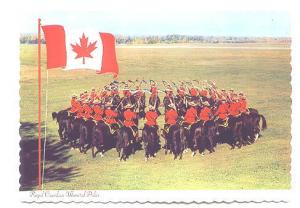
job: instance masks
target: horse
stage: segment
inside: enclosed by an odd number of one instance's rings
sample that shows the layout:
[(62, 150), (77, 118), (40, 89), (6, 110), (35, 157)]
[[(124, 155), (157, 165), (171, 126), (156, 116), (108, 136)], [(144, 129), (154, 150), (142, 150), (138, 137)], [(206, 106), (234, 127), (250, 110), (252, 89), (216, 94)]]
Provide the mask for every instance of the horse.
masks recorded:
[(172, 152), (174, 156), (174, 160), (177, 159), (178, 156), (181, 161), (183, 154), (184, 150), (188, 147), (188, 143), (187, 140), (188, 136), (188, 132), (187, 129), (182, 126), (178, 124), (174, 125), (173, 124), (173, 129), (171, 135), (171, 144), (172, 142), (171, 148), (171, 152)]
[(82, 118), (72, 117), (70, 118), (71, 124), (71, 128), (70, 132), (69, 141), (72, 147), (75, 148), (78, 144), (77, 145), (77, 140), (79, 140), (80, 136), (80, 126), (83, 119)]
[(59, 136), (61, 141), (67, 141), (69, 139), (71, 130), (71, 122), (70, 118), (68, 114), (68, 110), (70, 109), (66, 109), (58, 112), (53, 112), (52, 115), (52, 119), (57, 121), (55, 122), (57, 122), (59, 126), (58, 131)]
[(241, 117), (240, 115), (236, 117), (232, 116), (230, 116), (228, 120), (229, 132), (230, 137), (226, 139), (229, 139), (229, 144), (231, 145), (231, 149), (233, 149), (237, 146), (239, 148), (241, 148), (241, 146), (246, 144), (246, 143), (244, 139), (243, 130), (243, 122)]
[(217, 125), (213, 120), (209, 120), (205, 122), (202, 121), (198, 123), (200, 124), (196, 126), (193, 137), (194, 145), (192, 156), (195, 156), (197, 149), (201, 155), (204, 155), (204, 152), (206, 149), (211, 153), (215, 151), (214, 148), (216, 146), (217, 140)]
[(145, 161), (149, 161), (147, 160), (151, 157), (155, 157), (155, 155), (159, 148), (159, 136), (157, 133), (157, 129), (154, 127), (152, 127), (145, 125), (142, 132), (142, 139), (145, 152)]
[[(267, 129), (267, 123), (265, 117), (261, 114), (259, 114), (257, 110), (252, 108), (249, 108), (249, 114), (245, 114), (243, 117), (245, 135), (251, 143), (253, 143), (257, 140), (260, 135), (261, 130), (263, 130)], [(260, 125), (260, 121), (262, 121), (261, 127)]]
[(132, 146), (131, 145), (133, 136), (134, 137), (132, 129), (128, 127), (124, 126), (121, 127), (121, 128), (117, 130), (117, 136), (116, 134), (117, 140), (116, 145), (116, 149), (118, 153), (119, 160), (122, 161), (122, 160), (126, 161), (130, 153), (130, 150), (132, 150)]
[(85, 155), (87, 151), (92, 145), (92, 131), (95, 124), (91, 119), (86, 120), (82, 119), (80, 120), (79, 137), (79, 149), (81, 153), (85, 153)]
[[(110, 130), (108, 125), (106, 123), (99, 121), (101, 122), (97, 122), (93, 128), (92, 133), (92, 154), (93, 158), (95, 158), (97, 153), (100, 152), (100, 156), (103, 157), (105, 152), (110, 149), (116, 146), (115, 138), (114, 135), (110, 134)], [(95, 152), (95, 148), (97, 149)]]

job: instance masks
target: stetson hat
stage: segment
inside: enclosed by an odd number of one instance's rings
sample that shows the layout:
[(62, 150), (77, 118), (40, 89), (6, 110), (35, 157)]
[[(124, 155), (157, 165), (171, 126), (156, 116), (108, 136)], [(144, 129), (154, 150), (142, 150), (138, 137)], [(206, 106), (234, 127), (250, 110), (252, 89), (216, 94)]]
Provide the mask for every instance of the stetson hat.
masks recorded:
[(154, 110), (155, 109), (153, 105), (149, 105), (148, 108), (150, 110)]
[(126, 109), (129, 109), (133, 107), (133, 105), (129, 103), (123, 107)]
[(167, 106), (174, 109), (176, 108), (175, 105), (175, 104), (172, 103)]
[(198, 104), (196, 102), (192, 101), (187, 103), (191, 106), (196, 106)]
[(112, 101), (108, 102), (104, 105), (107, 107), (112, 107), (113, 106)]
[(209, 102), (208, 101), (204, 101), (202, 104), (206, 106), (210, 106)]

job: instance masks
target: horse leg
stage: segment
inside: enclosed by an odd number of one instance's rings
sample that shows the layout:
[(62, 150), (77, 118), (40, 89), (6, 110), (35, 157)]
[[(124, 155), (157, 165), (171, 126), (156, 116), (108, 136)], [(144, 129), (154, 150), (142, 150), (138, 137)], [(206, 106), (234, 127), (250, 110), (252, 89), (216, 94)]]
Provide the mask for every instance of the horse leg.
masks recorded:
[(92, 157), (95, 158), (96, 156), (97, 151), (95, 154), (95, 149), (94, 151), (95, 147), (93, 144), (92, 149)]

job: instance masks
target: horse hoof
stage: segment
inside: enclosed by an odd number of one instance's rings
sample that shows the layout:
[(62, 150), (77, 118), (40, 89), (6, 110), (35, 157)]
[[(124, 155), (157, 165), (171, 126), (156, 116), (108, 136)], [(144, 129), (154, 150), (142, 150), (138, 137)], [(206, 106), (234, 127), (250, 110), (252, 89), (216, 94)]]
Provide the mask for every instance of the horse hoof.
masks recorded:
[(145, 162), (149, 161), (148, 160), (147, 156), (146, 158), (145, 156)]
[(197, 154), (195, 152), (192, 152), (191, 156), (193, 157)]
[(202, 153), (201, 152), (201, 156), (204, 156), (206, 154)]

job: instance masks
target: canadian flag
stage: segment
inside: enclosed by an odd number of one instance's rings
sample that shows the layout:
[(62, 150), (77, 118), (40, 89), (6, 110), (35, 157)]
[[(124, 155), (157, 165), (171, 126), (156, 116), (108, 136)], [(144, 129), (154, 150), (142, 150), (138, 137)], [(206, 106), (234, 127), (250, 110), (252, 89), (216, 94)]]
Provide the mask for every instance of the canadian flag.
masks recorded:
[(117, 76), (119, 71), (117, 62), (116, 58), (115, 45), (115, 39), (113, 35), (109, 33), (95, 32), (91, 32), (85, 33), (81, 31), (70, 30), (60, 25), (43, 25), (42, 28), (45, 37), (47, 52), (47, 68), (49, 69), (58, 67), (62, 67), (66, 70), (83, 69), (90, 69), (95, 70), (99, 74), (107, 73), (111, 73)]

